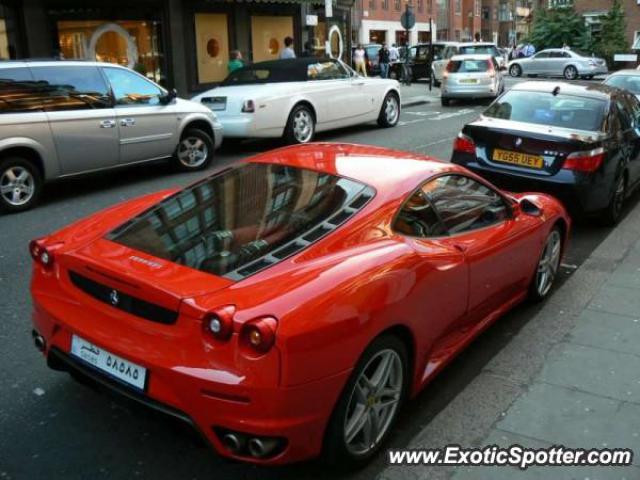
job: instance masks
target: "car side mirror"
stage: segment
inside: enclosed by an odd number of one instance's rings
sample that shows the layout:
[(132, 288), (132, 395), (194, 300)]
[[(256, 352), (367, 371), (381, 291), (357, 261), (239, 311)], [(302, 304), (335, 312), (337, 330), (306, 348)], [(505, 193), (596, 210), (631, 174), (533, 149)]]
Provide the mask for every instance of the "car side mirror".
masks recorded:
[(160, 97), (160, 103), (164, 105), (168, 105), (176, 99), (178, 95), (177, 90), (173, 88), (165, 94)]
[(531, 200), (526, 197), (522, 197), (518, 202), (519, 208), (521, 212), (527, 215), (537, 217), (542, 216), (543, 212), (542, 208)]

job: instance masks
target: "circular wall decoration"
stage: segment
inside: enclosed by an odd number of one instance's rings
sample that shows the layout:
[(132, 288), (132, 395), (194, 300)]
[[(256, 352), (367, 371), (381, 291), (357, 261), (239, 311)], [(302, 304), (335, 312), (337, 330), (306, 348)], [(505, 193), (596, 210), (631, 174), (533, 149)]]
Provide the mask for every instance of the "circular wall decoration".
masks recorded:
[(215, 58), (219, 55), (220, 51), (220, 46), (218, 40), (214, 38), (211, 38), (207, 43), (206, 48), (207, 52), (210, 57)]
[(96, 60), (96, 48), (98, 41), (102, 35), (108, 32), (113, 32), (123, 37), (126, 42), (127, 48), (127, 66), (132, 69), (138, 61), (138, 50), (135, 40), (124, 28), (117, 24), (113, 23), (106, 23), (99, 26), (92, 34), (87, 52), (87, 60)]
[(343, 48), (344, 48), (342, 36), (339, 28), (337, 25), (333, 25), (330, 29), (328, 35), (330, 51), (328, 52), (331, 58), (341, 59), (343, 54)]
[(275, 38), (271, 38), (269, 41), (269, 53), (273, 55), (277, 54), (279, 52), (280, 48), (278, 40)]

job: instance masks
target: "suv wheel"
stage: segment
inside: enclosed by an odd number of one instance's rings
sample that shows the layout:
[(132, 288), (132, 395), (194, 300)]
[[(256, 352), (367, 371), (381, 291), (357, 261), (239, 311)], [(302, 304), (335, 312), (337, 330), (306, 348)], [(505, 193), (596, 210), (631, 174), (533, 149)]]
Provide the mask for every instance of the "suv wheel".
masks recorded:
[(186, 171), (194, 171), (204, 169), (210, 164), (213, 159), (214, 145), (213, 141), (207, 133), (199, 129), (192, 128), (185, 131), (176, 150), (174, 157), (176, 167), (181, 170)]
[(25, 159), (20, 157), (9, 157), (0, 161), (0, 210), (11, 213), (18, 212), (30, 209), (36, 204), (42, 188), (42, 178), (39, 171), (32, 163)]

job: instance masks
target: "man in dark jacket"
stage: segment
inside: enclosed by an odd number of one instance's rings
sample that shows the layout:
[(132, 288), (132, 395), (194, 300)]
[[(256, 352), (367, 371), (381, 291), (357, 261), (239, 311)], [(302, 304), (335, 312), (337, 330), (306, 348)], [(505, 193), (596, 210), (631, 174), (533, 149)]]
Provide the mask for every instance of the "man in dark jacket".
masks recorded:
[(379, 51), (378, 54), (380, 70), (380, 74), (381, 78), (388, 78), (389, 73), (390, 53), (389, 48), (385, 42), (382, 47)]

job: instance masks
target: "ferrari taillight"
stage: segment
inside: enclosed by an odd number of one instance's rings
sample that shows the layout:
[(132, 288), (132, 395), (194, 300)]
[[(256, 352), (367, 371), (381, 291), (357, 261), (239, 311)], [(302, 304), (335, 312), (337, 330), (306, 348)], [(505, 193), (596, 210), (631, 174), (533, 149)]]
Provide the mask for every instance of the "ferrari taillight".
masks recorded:
[(256, 319), (249, 321), (242, 325), (240, 333), (240, 344), (246, 351), (258, 354), (263, 354), (269, 351), (274, 344), (276, 336), (277, 320), (272, 317), (261, 317)]
[(46, 245), (42, 239), (38, 239), (36, 240), (32, 240), (29, 244), (29, 250), (31, 255), (35, 262), (42, 266), (45, 270), (52, 270), (54, 263), (54, 251), (62, 245), (60, 242), (52, 245)]
[(563, 168), (577, 171), (588, 172), (594, 172), (599, 168), (603, 161), (606, 154), (606, 152), (603, 147), (587, 151), (574, 152), (568, 155), (563, 165)]
[(233, 332), (233, 318), (235, 311), (235, 306), (231, 305), (227, 305), (216, 309), (205, 316), (203, 325), (206, 331), (218, 340), (225, 341), (229, 339)]
[(467, 153), (475, 155), (476, 151), (476, 146), (474, 140), (470, 137), (460, 132), (454, 141), (453, 148), (454, 152), (458, 152)]

